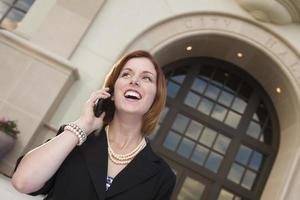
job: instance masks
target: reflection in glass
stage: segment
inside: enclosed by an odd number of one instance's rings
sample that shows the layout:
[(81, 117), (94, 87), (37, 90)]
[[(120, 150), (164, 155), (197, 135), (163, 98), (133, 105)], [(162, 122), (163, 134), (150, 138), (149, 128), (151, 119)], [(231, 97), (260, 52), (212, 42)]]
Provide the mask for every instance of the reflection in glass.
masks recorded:
[(170, 97), (174, 98), (177, 94), (179, 90), (180, 86), (171, 81), (168, 81), (167, 88), (167, 95)]
[(153, 140), (157, 134), (158, 131), (160, 127), (160, 125), (159, 123), (151, 133), (149, 136), (147, 136), (148, 139)]
[(204, 165), (203, 164), (206, 158), (209, 151), (208, 149), (200, 145), (196, 145), (198, 146), (196, 147), (191, 158), (191, 160), (200, 165)]
[(188, 92), (188, 94), (185, 99), (184, 102), (185, 104), (194, 108), (196, 108), (198, 104), (198, 103), (200, 100), (200, 96), (196, 94), (193, 92)]
[(167, 136), (164, 142), (163, 146), (168, 149), (174, 151), (176, 148), (178, 144), (181, 137), (177, 134), (171, 131), (170, 131)]
[(208, 86), (206, 91), (205, 92), (205, 96), (206, 96), (214, 100), (216, 100), (220, 91), (221, 90), (217, 87), (211, 84), (208, 85), (210, 86)]
[(247, 170), (243, 179), (242, 184), (241, 182), (242, 187), (247, 188), (245, 189), (251, 190), (255, 180), (256, 176), (257, 175), (253, 172), (249, 170)]
[(235, 163), (234, 163), (231, 168), (227, 178), (236, 183), (239, 184), (241, 180), (241, 178), (243, 174), (245, 169), (242, 166)]
[(186, 75), (175, 75), (177, 76), (173, 76), (170, 78), (176, 82), (181, 83), (179, 84), (183, 83), (184, 80)]
[(242, 164), (247, 165), (249, 159), (252, 152), (253, 151), (249, 148), (243, 145), (241, 145), (239, 149), (239, 151), (235, 159), (237, 161), (241, 163)]
[(225, 91), (222, 91), (220, 96), (218, 100), (218, 102), (219, 102), (224, 105), (228, 107), (230, 107), (232, 101), (234, 97), (233, 95)]
[(193, 90), (198, 92), (202, 94), (204, 91), (206, 87), (207, 83), (207, 82), (201, 79), (198, 78), (194, 80), (192, 87)]
[(160, 117), (159, 123), (161, 123), (164, 119), (169, 110), (168, 106), (167, 108), (166, 106), (162, 111)]
[(186, 158), (190, 158), (189, 157), (192, 151), (195, 144), (196, 143), (191, 140), (184, 138), (181, 142), (179, 148), (178, 147), (177, 153)]
[(218, 154), (213, 152), (211, 152), (209, 156), (207, 161), (206, 162), (205, 166), (210, 170), (216, 173), (217, 173), (218, 170), (220, 165), (223, 158), (224, 157)]
[(234, 128), (238, 128), (237, 127), (240, 121), (241, 117), (241, 116), (231, 111), (230, 110), (226, 118), (225, 123), (230, 126)]
[(217, 134), (217, 132), (207, 127), (206, 127), (203, 132), (200, 138), (200, 142), (203, 144), (207, 145), (205, 146), (211, 147), (214, 141)]
[(185, 135), (195, 140), (198, 140), (198, 138), (202, 130), (203, 126), (202, 124), (197, 122), (193, 120), (190, 124), (185, 134), (187, 134)]
[(222, 189), (219, 195), (218, 200), (233, 200), (234, 195), (231, 193), (223, 189)]
[(261, 133), (261, 128), (260, 124), (259, 124), (255, 122), (251, 121), (248, 127), (246, 134), (256, 139), (258, 138), (260, 133)]
[(201, 198), (205, 189), (205, 185), (189, 177), (186, 177), (182, 187), (177, 197), (177, 200), (201, 200)]
[(211, 115), (212, 118), (213, 116), (213, 118), (218, 120), (222, 122), (224, 119), (228, 110), (222, 106), (218, 105), (216, 105)]
[(225, 154), (227, 149), (229, 145), (231, 140), (227, 137), (221, 134), (219, 134), (217, 138), (213, 148), (217, 151), (223, 154)]
[(178, 114), (176, 117), (176, 118), (172, 126), (172, 129), (177, 131), (181, 133), (184, 133), (185, 130), (189, 121), (189, 118), (188, 118), (181, 114)]
[(198, 108), (198, 110), (206, 114), (207, 115), (209, 115), (211, 111), (214, 104), (215, 103), (205, 98), (202, 98), (202, 100)]
[(250, 162), (249, 167), (254, 170), (258, 171), (259, 170), (262, 163), (262, 161), (263, 157), (261, 153), (255, 151)]
[(236, 97), (231, 108), (236, 111), (240, 113), (244, 113), (245, 109), (247, 105), (247, 103), (245, 101), (238, 97)]

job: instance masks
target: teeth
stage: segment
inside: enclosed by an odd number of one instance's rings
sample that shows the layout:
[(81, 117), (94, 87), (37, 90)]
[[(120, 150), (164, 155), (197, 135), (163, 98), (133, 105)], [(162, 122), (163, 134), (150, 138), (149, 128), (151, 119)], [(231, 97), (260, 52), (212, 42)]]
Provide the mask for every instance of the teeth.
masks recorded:
[(138, 99), (141, 99), (141, 95), (137, 92), (130, 90), (129, 90), (125, 92), (125, 97), (130, 97), (128, 96), (135, 97)]

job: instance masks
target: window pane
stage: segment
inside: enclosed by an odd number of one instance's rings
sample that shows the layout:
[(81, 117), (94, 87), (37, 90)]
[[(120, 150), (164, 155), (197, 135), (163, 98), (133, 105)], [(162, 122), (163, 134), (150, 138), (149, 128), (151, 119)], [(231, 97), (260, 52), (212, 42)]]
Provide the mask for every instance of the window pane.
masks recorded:
[(237, 77), (232, 74), (230, 74), (228, 79), (225, 84), (227, 86), (226, 89), (234, 93), (238, 88), (240, 86), (241, 80)]
[(225, 117), (228, 110), (223, 107), (224, 106), (216, 105), (213, 111), (211, 116), (215, 119), (220, 120), (218, 121), (223, 121)]
[(171, 81), (168, 81), (167, 88), (167, 95), (170, 97), (174, 98), (177, 94), (180, 87), (178, 87), (180, 86)]
[(200, 145), (196, 145), (198, 146), (196, 147), (191, 158), (191, 160), (195, 162), (200, 165), (204, 165), (203, 164), (208, 154), (209, 150), (206, 148)]
[(181, 143), (177, 151), (177, 153), (186, 158), (190, 158), (189, 157), (192, 151), (194, 146), (195, 146), (195, 142), (194, 142), (191, 140), (184, 138), (181, 142)]
[(205, 189), (205, 185), (204, 185), (198, 181), (195, 180), (189, 177), (186, 177), (182, 187), (181, 188), (181, 189), (178, 196), (177, 195), (177, 200), (201, 200), (201, 198)]
[(202, 94), (204, 91), (207, 84), (207, 82), (201, 79), (198, 78), (194, 80), (192, 87), (192, 89)]
[(262, 163), (262, 161), (263, 157), (261, 153), (255, 151), (250, 162), (249, 167), (253, 169), (254, 170), (258, 171), (259, 170)]
[(222, 156), (213, 152), (211, 152), (205, 165), (207, 168), (216, 173), (217, 173), (218, 170), (220, 165), (223, 158)]
[(243, 145), (241, 145), (239, 149), (239, 151), (235, 159), (237, 161), (241, 163), (242, 164), (247, 165), (249, 159), (252, 152), (253, 151), (249, 148)]
[(234, 110), (240, 113), (244, 113), (245, 109), (247, 105), (247, 103), (245, 101), (238, 97), (236, 97), (233, 103), (232, 108)]
[(202, 130), (203, 126), (202, 124), (195, 121), (192, 121), (189, 126), (185, 134), (187, 134), (185, 135), (195, 140), (198, 140), (200, 134)]
[(196, 108), (200, 100), (200, 96), (196, 94), (193, 92), (189, 92), (184, 101), (185, 104), (194, 108)]
[(268, 112), (264, 104), (261, 102), (258, 107), (256, 113), (254, 113), (253, 118), (255, 120), (262, 124), (264, 124), (268, 116)]
[(222, 189), (219, 195), (218, 200), (233, 200), (234, 195), (231, 193), (223, 189)]
[(172, 77), (171, 78), (171, 79), (178, 83), (181, 83), (179, 84), (183, 83), (184, 80), (186, 75), (177, 75)]
[(175, 121), (172, 126), (172, 129), (177, 131), (181, 133), (183, 133), (185, 130), (188, 124), (189, 120), (190, 119), (184, 116), (185, 115), (178, 114)]
[(234, 97), (233, 95), (225, 91), (222, 91), (222, 92), (218, 100), (220, 103), (226, 106), (230, 107), (232, 101)]
[(231, 140), (227, 137), (221, 134), (219, 134), (216, 141), (214, 146), (213, 148), (219, 152), (223, 154), (225, 154), (227, 149), (229, 145)]
[(246, 134), (256, 139), (258, 138), (261, 131), (261, 129), (260, 124), (259, 124), (255, 122), (251, 121), (248, 127)]
[(256, 174), (253, 172), (249, 170), (247, 170), (244, 177), (241, 185), (243, 186), (241, 187), (247, 188), (245, 189), (251, 190), (256, 177)]
[(209, 147), (211, 147), (214, 141), (217, 134), (217, 132), (211, 129), (206, 127), (203, 132), (200, 138), (200, 142), (203, 144), (204, 144)]
[(238, 184), (240, 183), (242, 176), (244, 172), (245, 168), (239, 165), (234, 163), (232, 166), (230, 171), (228, 175), (228, 179), (229, 179), (234, 182)]
[(198, 108), (198, 110), (206, 114), (207, 115), (209, 115), (211, 111), (214, 104), (213, 102), (205, 98), (202, 98), (202, 100)]
[(206, 96), (214, 100), (216, 100), (220, 91), (221, 90), (217, 87), (211, 84), (207, 87), (207, 90), (205, 92), (205, 96)]
[(181, 137), (177, 134), (171, 131), (170, 131), (167, 136), (164, 142), (163, 146), (168, 149), (174, 151), (176, 148), (178, 144)]
[(238, 128), (237, 127), (240, 121), (241, 117), (241, 116), (231, 111), (230, 110), (226, 118), (225, 123), (230, 126), (234, 128)]
[(166, 106), (162, 111), (160, 117), (159, 123), (161, 123), (164, 119), (169, 110), (168, 106), (167, 108)]

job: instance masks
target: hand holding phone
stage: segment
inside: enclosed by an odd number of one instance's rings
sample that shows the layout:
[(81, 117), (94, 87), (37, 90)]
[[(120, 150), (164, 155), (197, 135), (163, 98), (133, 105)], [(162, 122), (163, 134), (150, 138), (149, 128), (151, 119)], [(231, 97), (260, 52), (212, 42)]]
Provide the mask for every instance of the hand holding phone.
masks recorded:
[(110, 107), (114, 104), (112, 100), (111, 99), (113, 95), (113, 88), (114, 87), (110, 86), (108, 92), (109, 93), (111, 94), (111, 97), (104, 99), (98, 99), (95, 105), (93, 111), (94, 109), (94, 115), (97, 117), (99, 117), (102, 113), (107, 111), (108, 109), (109, 111), (109, 107)]

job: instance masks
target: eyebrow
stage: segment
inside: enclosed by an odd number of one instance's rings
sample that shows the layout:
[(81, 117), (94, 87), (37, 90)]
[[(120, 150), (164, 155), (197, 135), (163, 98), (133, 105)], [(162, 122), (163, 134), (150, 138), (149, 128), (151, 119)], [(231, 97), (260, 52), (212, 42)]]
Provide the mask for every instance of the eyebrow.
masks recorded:
[[(144, 71), (141, 73), (149, 73), (153, 75), (155, 74), (149, 71)], [(129, 68), (125, 68), (121, 71), (128, 70), (129, 71), (133, 71), (133, 70)]]

